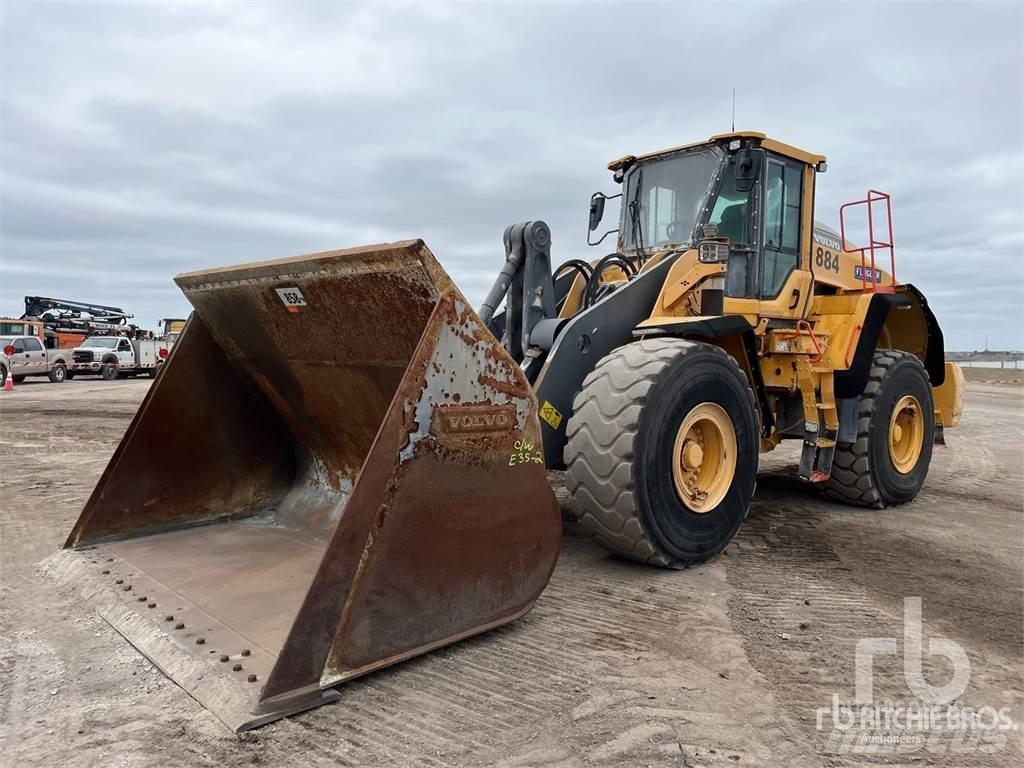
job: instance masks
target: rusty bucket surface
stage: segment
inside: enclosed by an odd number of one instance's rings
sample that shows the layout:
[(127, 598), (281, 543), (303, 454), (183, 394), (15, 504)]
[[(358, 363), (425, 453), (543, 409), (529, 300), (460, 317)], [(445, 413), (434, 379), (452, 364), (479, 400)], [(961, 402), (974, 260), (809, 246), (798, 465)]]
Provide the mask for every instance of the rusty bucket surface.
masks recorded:
[(421, 240), (183, 274), (175, 279), (194, 307), (193, 315), (102, 476), (61, 552), (47, 560), (52, 575), (79, 586), (107, 620), (172, 679), (237, 731), (331, 700), (340, 682), (513, 620), (528, 611), (548, 581), (560, 545), (560, 517), (542, 465), (537, 402), (522, 372), (482, 324)]

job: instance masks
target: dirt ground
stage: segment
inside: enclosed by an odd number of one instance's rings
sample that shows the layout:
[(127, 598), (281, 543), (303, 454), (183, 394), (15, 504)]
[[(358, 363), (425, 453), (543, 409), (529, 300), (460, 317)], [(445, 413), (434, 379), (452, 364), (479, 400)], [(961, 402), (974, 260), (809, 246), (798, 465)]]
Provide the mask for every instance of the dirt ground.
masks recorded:
[(964, 367), (962, 369), (968, 382), (995, 384), (1014, 383), (1024, 383), (1024, 370), (1010, 367), (1003, 368), (995, 367)]
[[(957, 703), (973, 710), (1007, 707), (1015, 724), (1024, 721), (1022, 686), (1024, 547), (1024, 387), (970, 384), (962, 426), (947, 433), (948, 446), (936, 452), (925, 489), (915, 503), (885, 512), (825, 504), (794, 478), (796, 454), (789, 446), (763, 457), (757, 495), (748, 520), (725, 555), (702, 567), (672, 573), (616, 560), (566, 525), (563, 553), (550, 586), (531, 613), (513, 624), (343, 686), (340, 701), (237, 737), (150, 664), (75, 595), (42, 575), (37, 564), (61, 545), (149, 384), (76, 379), (63, 385), (27, 381), (0, 399), (0, 766), (472, 765), (533, 766), (670, 766), (1021, 765), (1021, 731), (983, 732), (926, 741), (918, 729), (898, 749), (854, 747), (832, 734), (831, 702), (853, 700), (855, 644), (862, 638), (897, 638), (904, 649), (904, 597), (922, 598), (925, 679), (937, 686), (950, 679), (952, 664), (927, 650), (929, 640), (945, 638), (963, 648), (970, 662), (970, 681)], [(883, 655), (874, 660), (874, 700), (921, 704), (908, 687), (900, 657)], [(825, 708), (821, 730), (816, 709)]]

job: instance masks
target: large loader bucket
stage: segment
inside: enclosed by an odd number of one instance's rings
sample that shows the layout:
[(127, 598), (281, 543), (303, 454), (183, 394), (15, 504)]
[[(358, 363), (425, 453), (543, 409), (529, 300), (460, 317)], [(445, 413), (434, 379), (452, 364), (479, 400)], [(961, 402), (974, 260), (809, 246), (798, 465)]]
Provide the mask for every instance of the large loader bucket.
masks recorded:
[(336, 698), (333, 685), (510, 621), (528, 611), (548, 581), (560, 546), (560, 515), (542, 463), (536, 400), (519, 367), (507, 356), (420, 240), (180, 275), (176, 281), (196, 309), (96, 487), (61, 552), (46, 561), (51, 574), (80, 586), (109, 622), (171, 678), (236, 731)]

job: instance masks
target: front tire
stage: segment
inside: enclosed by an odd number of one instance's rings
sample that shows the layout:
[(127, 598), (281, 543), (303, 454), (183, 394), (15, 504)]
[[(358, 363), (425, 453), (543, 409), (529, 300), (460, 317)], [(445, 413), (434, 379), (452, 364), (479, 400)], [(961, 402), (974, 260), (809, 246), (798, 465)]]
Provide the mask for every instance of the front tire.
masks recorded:
[(598, 363), (584, 381), (567, 428), (566, 481), (581, 526), (611, 552), (649, 564), (679, 568), (708, 560), (729, 544), (745, 517), (755, 488), (759, 445), (758, 419), (752, 391), (737, 362), (720, 348), (708, 344), (670, 338), (642, 340), (616, 349)]
[(855, 443), (837, 445), (830, 477), (822, 490), (828, 499), (852, 505), (879, 508), (901, 505), (914, 499), (923, 485), (930, 465), (934, 435), (934, 408), (932, 390), (928, 375), (920, 359), (909, 353), (897, 350), (877, 350), (874, 356), (869, 380), (860, 398), (858, 414), (858, 433)]
[(106, 362), (101, 367), (100, 374), (103, 380), (112, 381), (118, 378), (119, 372), (117, 363), (113, 362)]

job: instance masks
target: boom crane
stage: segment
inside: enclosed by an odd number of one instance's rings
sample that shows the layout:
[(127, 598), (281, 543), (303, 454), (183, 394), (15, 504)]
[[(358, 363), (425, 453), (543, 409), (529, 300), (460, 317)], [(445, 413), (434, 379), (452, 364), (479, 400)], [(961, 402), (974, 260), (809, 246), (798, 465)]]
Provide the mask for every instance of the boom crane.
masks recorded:
[(45, 325), (47, 346), (64, 346), (77, 344), (90, 334), (115, 332), (134, 338), (149, 337), (151, 333), (140, 329), (129, 321), (135, 316), (122, 308), (47, 297), (25, 296), (25, 312), (21, 319), (40, 319)]

